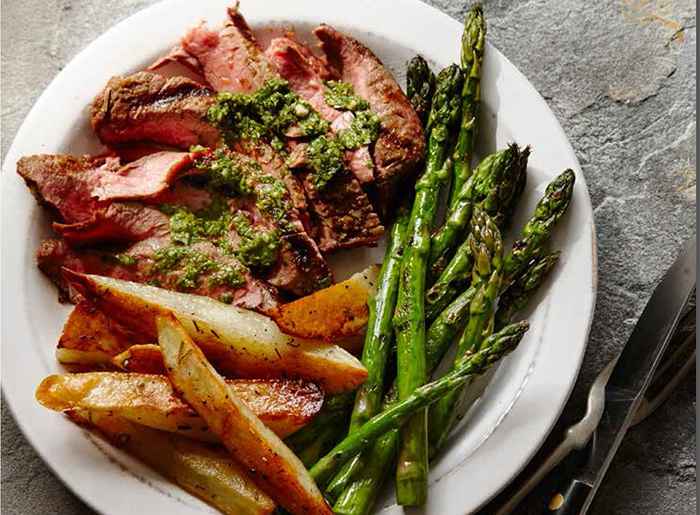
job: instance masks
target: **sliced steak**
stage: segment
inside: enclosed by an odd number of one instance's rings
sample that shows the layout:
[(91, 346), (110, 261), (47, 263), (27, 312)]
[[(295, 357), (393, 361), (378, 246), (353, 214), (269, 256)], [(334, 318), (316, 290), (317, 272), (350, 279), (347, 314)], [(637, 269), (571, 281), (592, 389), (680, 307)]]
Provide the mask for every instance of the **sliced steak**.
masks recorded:
[[(233, 160), (240, 163), (248, 162), (250, 166), (240, 166), (241, 170), (255, 169), (255, 164), (261, 165), (262, 176), (251, 173), (247, 178), (254, 190), (254, 194), (235, 198), (231, 202), (234, 211), (245, 211), (248, 215), (249, 220), (262, 229), (273, 229), (281, 236), (279, 258), (274, 266), (263, 275), (267, 281), (281, 289), (299, 296), (303, 296), (332, 283), (332, 274), (315, 241), (308, 235), (295, 206), (287, 181), (294, 180), (289, 171), (279, 159), (278, 155), (269, 147), (265, 145), (248, 142), (237, 145), (239, 152), (230, 151), (226, 154)], [(258, 202), (263, 201), (271, 195), (270, 189), (275, 187), (268, 179), (273, 179), (286, 187), (278, 201), (284, 207), (283, 219), (279, 219), (271, 213), (260, 208)]]
[[(312, 237), (319, 235), (318, 246), (327, 252), (335, 249), (374, 244), (383, 230), (367, 196), (351, 173), (340, 173), (334, 180), (333, 193), (315, 190), (302, 172), (299, 182), (292, 175), (282, 171), (286, 169), (281, 158), (277, 156), (269, 160), (269, 166), (278, 167), (291, 194), (300, 219)], [(251, 30), (236, 9), (229, 9), (230, 20), (220, 32), (214, 32), (201, 25), (189, 32), (182, 42), (182, 47), (189, 57), (196, 59), (206, 79), (215, 90), (248, 93), (264, 84), (268, 79), (281, 78), (257, 46)], [(170, 125), (162, 130), (156, 125), (142, 139), (185, 148), (189, 145), (178, 141), (171, 134), (192, 134), (190, 119), (174, 116), (167, 119)], [(130, 91), (121, 93), (119, 88), (133, 89), (133, 83), (161, 84), (170, 80), (149, 72), (142, 72), (124, 80), (112, 79), (111, 96), (135, 98)], [(214, 101), (208, 90), (204, 90), (191, 81), (182, 79), (190, 85), (199, 88), (195, 97), (199, 104), (199, 124), (206, 124), (205, 115), (209, 105)], [(139, 111), (132, 115), (128, 109), (127, 114), (119, 119), (124, 120), (123, 131), (131, 135), (139, 133)], [(350, 220), (367, 225), (348, 231), (348, 224)], [(346, 198), (340, 203), (338, 193), (342, 191), (355, 196)], [(167, 101), (162, 107), (166, 112), (171, 104), (177, 111), (178, 105)], [(136, 90), (159, 89), (143, 84)], [(309, 213), (305, 214), (304, 203), (308, 205)], [(304, 197), (302, 197), (299, 183), (303, 185)], [(366, 213), (372, 216), (362, 217), (358, 213)], [(99, 97), (95, 104), (101, 104)], [(110, 103), (109, 108), (117, 106)], [(267, 150), (263, 153), (273, 153)]]
[(316, 188), (309, 174), (303, 174), (305, 190), (314, 209), (318, 231), (316, 238), (322, 251), (329, 252), (339, 249), (375, 245), (383, 233), (384, 229), (367, 196), (360, 186), (357, 180), (346, 170), (336, 175), (320, 192)]
[(406, 96), (391, 74), (371, 51), (361, 43), (327, 25), (322, 25), (313, 31), (321, 42), (321, 48), (326, 56), (329, 65), (342, 80), (351, 84), (357, 95), (368, 101), (372, 110), (381, 118), (382, 126), (379, 137), (375, 143), (372, 152), (375, 168), (377, 199), (381, 207), (381, 216), (386, 217), (396, 203), (398, 190), (411, 184), (423, 159), (425, 148), (424, 135), (420, 121)]
[[(325, 99), (325, 88), (324, 81), (333, 75), (324, 62), (312, 53), (310, 49), (291, 37), (280, 37), (272, 40), (264, 53), (275, 66), (280, 75), (289, 82), (291, 89), (301, 97), (309, 102), (312, 106), (323, 118), (332, 123), (331, 129), (335, 132), (349, 127), (354, 117), (353, 113), (340, 111), (328, 105)], [(373, 163), (368, 147), (364, 146), (354, 150), (346, 151), (346, 165), (362, 184), (372, 183), (373, 179)]]
[(192, 166), (199, 153), (191, 153), (168, 151), (155, 152), (123, 166), (116, 170), (101, 174), (98, 187), (93, 190), (92, 194), (100, 200), (118, 200), (143, 199), (156, 196), (166, 190), (182, 176), (200, 173), (197, 169)]
[(147, 72), (139, 72), (128, 76), (112, 78), (101, 93), (94, 100), (92, 106), (92, 126), (102, 142), (108, 145), (137, 141), (146, 141), (168, 145), (186, 149), (193, 145), (215, 146), (220, 139), (219, 131), (205, 120), (207, 109), (214, 103), (211, 90), (189, 79), (181, 77), (166, 78), (158, 74)]
[(251, 29), (235, 7), (230, 7), (228, 11), (229, 21), (218, 31), (211, 30), (203, 23), (189, 31), (181, 40), (182, 55), (172, 54), (175, 58), (192, 64), (192, 57), (198, 63), (203, 75), (209, 84), (217, 91), (251, 92), (257, 90), (269, 79), (275, 77), (276, 73), (258, 49)]
[[(124, 198), (160, 205), (165, 204), (183, 206), (196, 213), (212, 205), (212, 196), (207, 190), (188, 185), (178, 179), (193, 170), (202, 174), (204, 170), (192, 166), (195, 159), (203, 159), (211, 153), (202, 151), (195, 153), (173, 152), (155, 153), (120, 167), (117, 159), (42, 155), (23, 158), (18, 164), (18, 169), (42, 203), (51, 206), (58, 215), (59, 222), (54, 223), (54, 229), (73, 245), (82, 245), (109, 243), (133, 243), (157, 239), (159, 243), (151, 248), (169, 244), (170, 218), (159, 210), (141, 203), (112, 201)], [(258, 210), (254, 196), (231, 199), (228, 205), (233, 213), (243, 211), (249, 214), (254, 225), (264, 230), (277, 229), (282, 238), (279, 256), (276, 265), (261, 274), (272, 284), (295, 295), (304, 295), (331, 283), (332, 277), (327, 264), (314, 241), (308, 236), (291, 201), (291, 195), (282, 199), (291, 206), (286, 211), (287, 226), (283, 232), (274, 219)], [(231, 231), (231, 246), (235, 250), (240, 242), (235, 231)], [(264, 196), (268, 184), (255, 184), (256, 192)], [(268, 175), (287, 169), (271, 167)], [(236, 159), (251, 160), (241, 154)]]
[[(351, 173), (340, 173), (332, 180), (333, 184), (318, 192), (306, 173), (300, 174), (310, 210), (310, 215), (316, 226), (310, 232), (323, 252), (365, 245), (375, 245), (383, 232), (383, 228), (367, 196)], [(228, 12), (230, 20), (222, 30), (230, 41), (238, 41), (235, 53), (229, 55), (230, 62), (222, 59), (218, 52), (196, 52), (188, 50), (187, 40), (193, 33), (189, 33), (182, 42), (182, 47), (199, 60), (205, 76), (215, 90), (247, 93), (261, 87), (268, 79), (281, 78), (258, 46), (251, 29), (236, 8), (230, 8)], [(220, 33), (218, 38), (213, 38), (210, 30), (205, 40), (217, 42), (217, 50), (223, 39)], [(228, 80), (221, 80), (226, 75)]]
[[(159, 271), (153, 260), (154, 253), (164, 245), (163, 241), (156, 243), (149, 241), (139, 242), (123, 253), (135, 259), (135, 265), (125, 265), (115, 259), (114, 254), (97, 250), (77, 250), (70, 247), (62, 240), (50, 239), (42, 242), (37, 254), (39, 268), (57, 285), (64, 298), (77, 304), (81, 299), (78, 293), (71, 289), (62, 272), (64, 268), (77, 272), (101, 275), (136, 282), (154, 284), (169, 289), (177, 290), (181, 273)], [(214, 285), (209, 279), (212, 274), (204, 274), (197, 286), (187, 292), (219, 299), (226, 298), (237, 306), (266, 313), (278, 306), (279, 300), (276, 289), (246, 274), (244, 285), (236, 288), (223, 284)], [(219, 262), (236, 266), (235, 258), (221, 255), (213, 245), (204, 242), (197, 250)]]
[(18, 171), (40, 202), (50, 207), (59, 218), (53, 225), (54, 229), (65, 238), (75, 244), (86, 244), (109, 241), (136, 241), (156, 235), (167, 234), (169, 222), (167, 217), (158, 211), (141, 205), (111, 201), (115, 199), (145, 199), (158, 196), (185, 173), (190, 173), (192, 163), (197, 154), (178, 152), (159, 152), (121, 167), (118, 159), (110, 157), (77, 157), (66, 155), (42, 155), (28, 156), (19, 160), (17, 167)]
[[(34, 155), (21, 158), (17, 164), (17, 172), (25, 181), (27, 185), (39, 202), (51, 208), (63, 223), (74, 223), (83, 222), (94, 217), (94, 213), (107, 205), (92, 195), (93, 189), (99, 185), (98, 179), (100, 170), (116, 171), (120, 166), (119, 159), (111, 157), (76, 157), (68, 155)], [(90, 171), (96, 171), (95, 178), (91, 177)]]

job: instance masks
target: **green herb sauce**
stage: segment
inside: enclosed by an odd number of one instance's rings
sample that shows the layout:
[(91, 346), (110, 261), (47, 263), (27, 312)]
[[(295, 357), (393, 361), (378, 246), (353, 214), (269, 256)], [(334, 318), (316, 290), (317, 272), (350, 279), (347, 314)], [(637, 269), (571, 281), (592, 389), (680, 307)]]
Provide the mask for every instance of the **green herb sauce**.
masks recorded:
[(355, 113), (355, 117), (351, 123), (350, 127), (338, 132), (337, 138), (345, 149), (352, 150), (370, 144), (375, 141), (378, 137), (381, 124), (378, 116), (370, 111), (360, 111)]
[[(216, 104), (209, 109), (207, 115), (208, 120), (223, 130), (227, 139), (261, 139), (270, 143), (278, 151), (284, 150), (286, 137), (290, 134), (308, 144), (309, 162), (313, 175), (312, 179), (317, 188), (322, 189), (344, 168), (343, 151), (356, 149), (377, 140), (381, 123), (378, 116), (371, 111), (368, 102), (355, 94), (351, 84), (337, 81), (329, 81), (325, 83), (324, 97), (327, 104), (336, 109), (353, 112), (355, 117), (349, 128), (340, 131), (335, 135), (330, 134), (330, 124), (315, 111), (310, 104), (291, 91), (287, 81), (275, 79), (266, 82), (264, 86), (253, 94), (223, 93), (218, 94)], [(217, 168), (211, 171), (220, 184), (227, 184), (232, 190), (242, 193), (247, 193), (247, 182), (241, 180), (240, 167), (235, 163), (219, 160)], [(274, 210), (284, 212), (286, 206), (276, 206)]]
[(228, 137), (234, 139), (263, 139), (270, 142), (275, 150), (283, 150), (286, 133), (293, 127), (297, 129), (301, 137), (315, 137), (328, 131), (330, 124), (321, 118), (311, 105), (290, 90), (288, 82), (280, 79), (268, 80), (259, 90), (251, 94), (246, 94), (225, 92), (217, 94), (217, 103), (208, 110), (207, 117), (210, 122), (215, 124), (226, 132)]
[(367, 101), (355, 95), (354, 90), (351, 84), (339, 81), (325, 81), (326, 89), (324, 95), (325, 100), (328, 105), (338, 110), (357, 111), (368, 110), (370, 107)]
[(131, 267), (137, 265), (137, 259), (133, 256), (126, 254), (121, 253), (114, 256), (117, 262), (123, 266)]
[(237, 256), (244, 265), (253, 268), (265, 268), (269, 267), (275, 263), (277, 259), (280, 243), (280, 239), (276, 230), (261, 230), (259, 227), (254, 229), (246, 216), (238, 213), (233, 219), (233, 223), (241, 239), (241, 241), (236, 251)]
[(283, 229), (288, 229), (286, 218), (288, 213), (292, 210), (291, 201), (286, 187), (283, 181), (272, 175), (265, 173), (260, 165), (254, 160), (229, 152), (227, 148), (217, 148), (212, 155), (199, 160), (194, 164), (197, 168), (204, 171), (208, 177), (210, 187), (215, 190), (220, 187), (226, 192), (236, 195), (255, 195), (257, 209), (269, 216)]
[(334, 178), (336, 174), (342, 171), (345, 165), (343, 160), (344, 150), (338, 138), (327, 136), (321, 136), (310, 143), (307, 150), (309, 164), (314, 171), (312, 178), (314, 184), (317, 189), (323, 189)]

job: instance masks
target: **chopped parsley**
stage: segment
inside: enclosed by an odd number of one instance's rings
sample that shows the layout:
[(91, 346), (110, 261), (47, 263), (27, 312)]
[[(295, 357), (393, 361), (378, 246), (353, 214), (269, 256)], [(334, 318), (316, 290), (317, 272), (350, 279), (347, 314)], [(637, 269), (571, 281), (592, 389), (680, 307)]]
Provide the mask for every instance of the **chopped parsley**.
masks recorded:
[[(330, 123), (322, 118), (310, 104), (291, 91), (288, 82), (280, 79), (268, 80), (258, 91), (251, 94), (232, 93), (226, 92), (218, 94), (216, 104), (208, 109), (207, 120), (221, 128), (228, 140), (248, 139), (265, 141), (278, 151), (284, 150), (286, 138), (291, 137), (308, 144), (308, 161), (313, 174), (313, 181), (317, 188), (322, 189), (340, 172), (345, 168), (343, 151), (356, 149), (377, 140), (381, 123), (378, 116), (370, 110), (369, 103), (355, 94), (351, 84), (338, 81), (325, 81), (324, 97), (327, 104), (335, 109), (353, 112), (354, 118), (350, 126), (336, 134), (330, 134)], [(248, 194), (254, 186), (243, 178), (252, 170), (246, 170), (234, 159), (217, 158), (211, 167), (212, 184), (224, 185), (235, 192)], [(282, 206), (273, 196), (271, 201), (264, 200), (265, 195), (258, 195), (259, 206), (278, 213), (286, 212), (286, 206)], [(268, 189), (267, 194), (282, 190), (282, 184)]]
[(282, 180), (263, 171), (262, 167), (252, 159), (230, 152), (226, 147), (217, 149), (209, 155), (199, 159), (195, 164), (197, 168), (204, 171), (208, 178), (210, 187), (214, 189), (221, 188), (225, 192), (235, 195), (253, 195), (256, 201), (256, 205), (260, 211), (268, 215), (285, 230), (287, 226), (286, 219), (287, 215), (292, 209), (291, 202), (286, 186)]
[(368, 102), (355, 94), (351, 84), (339, 81), (326, 81), (325, 84), (326, 87), (324, 95), (325, 100), (328, 105), (338, 110), (359, 111), (368, 110), (370, 107)]
[(378, 138), (381, 123), (378, 116), (370, 111), (360, 111), (355, 113), (355, 116), (349, 128), (339, 131), (337, 137), (341, 144), (345, 149), (352, 150), (370, 144)]
[(310, 143), (308, 147), (308, 160), (311, 167), (314, 171), (312, 178), (314, 184), (317, 189), (322, 189), (332, 180), (335, 175), (343, 170), (344, 166), (343, 154), (344, 150), (338, 138), (321, 136)]
[(309, 104), (290, 90), (288, 82), (280, 79), (273, 79), (267, 81), (260, 89), (251, 94), (224, 92), (217, 94), (217, 103), (208, 109), (207, 116), (208, 120), (224, 130), (229, 138), (238, 139), (265, 139), (277, 150), (284, 149), (285, 136), (293, 127), (298, 137), (315, 137), (328, 131), (330, 126)]
[(128, 254), (121, 253), (113, 256), (120, 265), (129, 267), (137, 265), (137, 260), (135, 257)]
[(245, 265), (252, 268), (267, 268), (274, 264), (277, 260), (280, 243), (279, 234), (274, 230), (262, 230), (259, 228), (253, 228), (250, 222), (246, 216), (242, 214), (238, 214), (233, 218), (233, 223), (241, 239), (236, 254), (240, 261)]

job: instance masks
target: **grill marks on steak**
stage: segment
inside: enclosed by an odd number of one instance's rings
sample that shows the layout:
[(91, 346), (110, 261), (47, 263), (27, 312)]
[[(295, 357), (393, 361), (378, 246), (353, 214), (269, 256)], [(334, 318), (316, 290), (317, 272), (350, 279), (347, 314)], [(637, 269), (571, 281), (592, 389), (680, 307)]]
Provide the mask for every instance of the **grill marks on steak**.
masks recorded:
[[(237, 147), (240, 152), (230, 152), (231, 156), (240, 161), (251, 160), (259, 164), (265, 174), (279, 180), (286, 185), (287, 189), (282, 201), (289, 206), (283, 226), (268, 214), (260, 210), (256, 204), (257, 197), (244, 196), (232, 200), (236, 210), (248, 212), (249, 218), (256, 226), (277, 230), (280, 235), (280, 251), (278, 261), (264, 276), (269, 283), (283, 290), (299, 296), (306, 295), (322, 287), (332, 284), (332, 274), (317, 244), (308, 234), (294, 203), (289, 181), (297, 182), (275, 152), (266, 145), (241, 142)], [(254, 177), (255, 189), (264, 195), (265, 185)]]
[(348, 171), (338, 174), (319, 192), (314, 185), (309, 173), (302, 173), (305, 190), (310, 202), (313, 206), (317, 233), (315, 237), (319, 244), (320, 249), (324, 252), (330, 252), (338, 249), (372, 245), (376, 245), (384, 230), (380, 220), (358, 182)]
[(368, 101), (372, 110), (381, 118), (382, 126), (379, 137), (372, 150), (375, 167), (377, 202), (381, 209), (382, 218), (385, 218), (395, 204), (400, 187), (411, 183), (423, 158), (425, 147), (423, 130), (419, 119), (405, 95), (390, 73), (382, 64), (372, 51), (355, 39), (341, 33), (327, 25), (321, 25), (313, 32), (321, 42), (321, 48), (325, 55), (329, 66), (340, 79), (351, 84), (357, 95)]
[(131, 142), (147, 141), (186, 149), (193, 145), (216, 146), (220, 138), (219, 130), (206, 121), (206, 112), (214, 101), (211, 90), (192, 80), (182, 77), (174, 77), (168, 78), (151, 72), (139, 72), (128, 76), (112, 78), (93, 102), (91, 116), (92, 126), (102, 142), (109, 145)]

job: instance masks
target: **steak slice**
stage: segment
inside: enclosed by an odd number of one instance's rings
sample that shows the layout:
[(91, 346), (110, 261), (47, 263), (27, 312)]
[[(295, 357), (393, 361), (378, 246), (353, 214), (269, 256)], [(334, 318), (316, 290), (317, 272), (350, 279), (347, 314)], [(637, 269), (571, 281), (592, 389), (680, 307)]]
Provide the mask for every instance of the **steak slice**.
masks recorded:
[(252, 31), (236, 7), (228, 8), (229, 21), (218, 31), (211, 30), (203, 23), (190, 30), (181, 40), (182, 54), (173, 53), (174, 58), (182, 60), (192, 66), (192, 57), (197, 62), (205, 79), (217, 91), (253, 92), (261, 87), (268, 80), (275, 77), (276, 73), (257, 47)]
[[(71, 289), (62, 272), (63, 268), (78, 272), (107, 276), (140, 283), (156, 284), (164, 288), (177, 290), (181, 274), (161, 271), (154, 265), (153, 256), (157, 250), (167, 244), (165, 240), (145, 240), (134, 245), (123, 254), (134, 258), (136, 265), (125, 265), (115, 259), (114, 254), (98, 250), (79, 250), (71, 248), (64, 240), (49, 239), (42, 242), (37, 254), (38, 266), (59, 288), (63, 298), (76, 303), (82, 300), (79, 294)], [(195, 287), (187, 292), (219, 299), (226, 298), (236, 306), (265, 313), (271, 312), (279, 303), (278, 295), (274, 288), (246, 274), (243, 286), (235, 288), (225, 284), (215, 284), (208, 280), (212, 274), (205, 274)], [(217, 262), (236, 266), (235, 258), (221, 255), (213, 245), (204, 242), (197, 250), (209, 256)]]
[[(291, 37), (287, 36), (273, 39), (264, 53), (273, 64), (282, 77), (288, 81), (292, 90), (311, 104), (314, 108), (323, 118), (332, 123), (331, 129), (335, 132), (349, 127), (354, 117), (353, 113), (340, 111), (328, 105), (325, 99), (325, 86), (323, 82), (333, 75), (322, 59), (314, 55), (310, 49)], [(368, 147), (364, 146), (354, 150), (346, 151), (345, 156), (346, 165), (358, 180), (363, 184), (371, 183), (373, 179), (373, 163)]]
[(182, 77), (167, 78), (155, 73), (139, 72), (125, 77), (113, 77), (93, 102), (91, 116), (92, 126), (102, 142), (108, 145), (137, 141), (148, 141), (187, 149), (193, 145), (215, 146), (219, 142), (220, 135), (218, 129), (207, 123), (205, 117), (208, 109), (214, 101), (211, 90), (189, 79)]
[(61, 155), (38, 155), (23, 157), (18, 161), (17, 170), (41, 203), (51, 208), (60, 221), (53, 224), (54, 230), (74, 244), (85, 244), (108, 241), (135, 241), (156, 235), (168, 234), (169, 219), (159, 211), (136, 204), (111, 201), (115, 199), (144, 199), (158, 196), (185, 173), (191, 173), (191, 165), (197, 154), (178, 152), (158, 152), (121, 167), (117, 158)]
[(366, 194), (362, 189), (357, 180), (347, 171), (342, 171), (332, 178), (321, 191), (316, 188), (309, 173), (302, 173), (305, 191), (313, 208), (318, 233), (315, 237), (322, 252), (329, 252), (340, 249), (364, 246), (374, 246), (384, 233), (384, 229)]
[(352, 85), (357, 95), (368, 101), (372, 109), (380, 118), (382, 123), (379, 137), (372, 150), (375, 172), (377, 199), (383, 220), (395, 205), (398, 196), (398, 190), (411, 184), (424, 157), (425, 145), (423, 130), (419, 119), (406, 96), (389, 72), (371, 50), (358, 41), (324, 24), (315, 29), (314, 33), (319, 39), (328, 63), (338, 77)]

